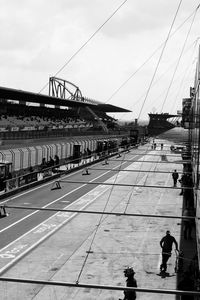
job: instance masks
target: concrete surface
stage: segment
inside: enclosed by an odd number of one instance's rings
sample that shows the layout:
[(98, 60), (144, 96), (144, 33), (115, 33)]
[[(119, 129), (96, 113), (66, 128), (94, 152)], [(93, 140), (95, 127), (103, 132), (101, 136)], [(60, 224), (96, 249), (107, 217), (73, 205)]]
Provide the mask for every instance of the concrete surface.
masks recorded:
[[(168, 228), (179, 243), (181, 235), (180, 220), (176, 219), (118, 216), (113, 216), (86, 214), (74, 214), (58, 212), (42, 224), (16, 241), (12, 243), (12, 248), (18, 249), (19, 245), (28, 245), (29, 251), (14, 261), (11, 257), (7, 258), (2, 254), (9, 253), (9, 246), (0, 250), (0, 264), (1, 270), (8, 270), (2, 276), (35, 279), (40, 280), (65, 281), (75, 283), (79, 278), (79, 283), (125, 286), (125, 278), (122, 272), (126, 266), (132, 266), (136, 272), (135, 277), (140, 288), (176, 289), (176, 275), (174, 271), (175, 261), (175, 252), (174, 250), (168, 264), (169, 277), (163, 278), (158, 276), (161, 259), (161, 249), (159, 243)], [(70, 208), (128, 213), (174, 215), (181, 216), (182, 210), (182, 198), (177, 189), (137, 187), (107, 186), (100, 185), (71, 205)], [(181, 158), (179, 154), (175, 157), (170, 156), (169, 145), (164, 140), (164, 150), (159, 150), (161, 141), (157, 141), (158, 148), (149, 153), (162, 154), (158, 156), (146, 155), (131, 164), (126, 170), (147, 170), (146, 172), (119, 172), (106, 182), (117, 183), (152, 185), (164, 187), (173, 186), (171, 172), (175, 169), (182, 172), (182, 164), (175, 165)], [(9, 300), (20, 299), (48, 300), (52, 299), (111, 300), (122, 298), (124, 293), (117, 291), (100, 290), (49, 286), (14, 283), (0, 283), (1, 299)], [(176, 299), (175, 295), (151, 294), (137, 292), (137, 299), (156, 299), (167, 300)], [(37, 245), (42, 233), (53, 230), (58, 222), (61, 226), (45, 240)], [(132, 160), (134, 155), (130, 151), (124, 158)], [(147, 171), (168, 171), (168, 174), (152, 173)], [(148, 144), (139, 148), (149, 150), (152, 145)], [(165, 153), (167, 163), (161, 163)], [(87, 258), (87, 250), (91, 250)], [(144, 161), (154, 161), (148, 164)], [(7, 269), (9, 262), (11, 267)]]

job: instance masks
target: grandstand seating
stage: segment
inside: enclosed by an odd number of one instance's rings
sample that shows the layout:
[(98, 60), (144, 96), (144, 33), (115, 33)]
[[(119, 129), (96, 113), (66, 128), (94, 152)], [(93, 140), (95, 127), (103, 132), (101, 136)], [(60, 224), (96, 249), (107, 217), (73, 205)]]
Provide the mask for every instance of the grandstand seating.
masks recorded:
[(98, 122), (99, 117), (103, 122), (107, 124), (110, 129), (112, 129), (116, 126), (113, 125), (115, 120), (104, 113), (106, 112), (95, 111), (96, 119), (87, 109), (79, 108), (62, 109), (53, 107), (33, 106), (18, 103), (14, 103), (4, 100), (0, 100), (0, 132), (15, 131), (19, 131), (50, 130), (74, 128), (80, 128), (84, 130), (92, 129), (101, 131), (102, 130)]
[(86, 125), (85, 121), (79, 118), (80, 117), (70, 110), (64, 110), (56, 108), (50, 108), (34, 106), (29, 106), (17, 104), (7, 104), (6, 112), (2, 113), (0, 104), (0, 127), (10, 129), (13, 127), (19, 127), (19, 130), (23, 130), (24, 127), (35, 127), (35, 129), (45, 129), (41, 127), (53, 128), (53, 126), (57, 127), (62, 126), (64, 127), (67, 124), (78, 125), (82, 124)]

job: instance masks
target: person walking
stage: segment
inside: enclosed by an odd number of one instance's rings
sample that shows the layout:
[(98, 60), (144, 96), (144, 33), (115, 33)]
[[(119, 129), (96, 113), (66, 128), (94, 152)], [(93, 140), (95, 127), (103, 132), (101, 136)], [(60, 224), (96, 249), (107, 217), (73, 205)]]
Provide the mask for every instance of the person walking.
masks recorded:
[(172, 174), (173, 181), (174, 183), (174, 187), (178, 186), (177, 185), (177, 181), (179, 177), (179, 175), (177, 171), (176, 172), (176, 168)]
[(167, 262), (170, 257), (171, 257), (171, 253), (173, 244), (174, 242), (176, 250), (178, 251), (178, 244), (176, 240), (171, 234), (169, 230), (168, 231), (167, 229), (166, 234), (162, 239), (161, 238), (160, 245), (162, 249), (162, 262), (160, 266), (160, 271), (162, 272), (166, 272), (167, 268)]
[[(185, 186), (184, 185), (185, 181), (185, 176), (187, 175), (183, 174), (182, 175), (179, 181), (181, 185), (181, 187)], [(181, 191), (179, 195), (183, 195), (183, 188), (182, 187)]]
[[(128, 267), (128, 268), (124, 270), (124, 276), (127, 277), (126, 284), (127, 287), (137, 287), (137, 282), (135, 278), (134, 279), (135, 272), (132, 267)], [(136, 293), (133, 289), (133, 291), (129, 291), (125, 290), (124, 292), (124, 296), (123, 300), (135, 300), (136, 298)], [(121, 300), (120, 298), (119, 300)]]

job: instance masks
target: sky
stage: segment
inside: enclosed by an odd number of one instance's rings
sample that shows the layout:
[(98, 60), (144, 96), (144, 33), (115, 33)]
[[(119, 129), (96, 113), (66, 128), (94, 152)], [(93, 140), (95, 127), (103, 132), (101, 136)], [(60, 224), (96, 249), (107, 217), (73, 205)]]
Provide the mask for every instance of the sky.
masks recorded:
[[(111, 114), (118, 120), (132, 121), (137, 118), (141, 120), (148, 120), (148, 113), (171, 113), (176, 114), (177, 110), (181, 110), (182, 98), (189, 98), (189, 88), (193, 86), (200, 38), (200, 8), (194, 13), (200, 1), (194, 0), (127, 0), (115, 14), (81, 50), (68, 62), (71, 58), (125, 0), (0, 0), (0, 86), (19, 89), (36, 93), (48, 94), (48, 85), (49, 77), (57, 74), (57, 77), (67, 80), (78, 86), (84, 96), (95, 100), (129, 109), (132, 113)], [(167, 39), (171, 27), (171, 36)], [(60, 73), (56, 73), (66, 64)]]

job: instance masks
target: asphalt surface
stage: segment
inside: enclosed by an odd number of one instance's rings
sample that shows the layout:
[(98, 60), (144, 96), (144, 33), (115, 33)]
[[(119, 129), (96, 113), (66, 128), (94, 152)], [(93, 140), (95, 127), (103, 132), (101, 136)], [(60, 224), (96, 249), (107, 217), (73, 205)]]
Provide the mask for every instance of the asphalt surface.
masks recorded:
[[(161, 260), (161, 253), (159, 241), (169, 228), (179, 243), (181, 233), (180, 226), (180, 220), (169, 218), (151, 218), (144, 216), (133, 217), (124, 215), (128, 213), (170, 215), (182, 216), (182, 199), (179, 195), (179, 189), (172, 189), (172, 182), (171, 173), (175, 168), (181, 173), (182, 165), (176, 164), (180, 159), (180, 155), (172, 156), (169, 150), (170, 144), (164, 140), (164, 151), (160, 150), (159, 146), (162, 141), (157, 140), (158, 148), (153, 151), (149, 143), (136, 149), (115, 160), (109, 160), (109, 165), (96, 164), (89, 170), (90, 175), (83, 175), (81, 170), (61, 178), (61, 189), (51, 190), (52, 182), (17, 195), (5, 201), (9, 205), (21, 205), (27, 207), (46, 207), (50, 208), (117, 212), (123, 215), (109, 215), (86, 214), (67, 212), (51, 212), (31, 210), (9, 209), (9, 216), (0, 220), (0, 275), (8, 277), (70, 282), (102, 285), (125, 286), (123, 271), (126, 266), (134, 266), (139, 288), (176, 289), (176, 273), (174, 272), (175, 252), (173, 251), (168, 267), (169, 276), (164, 278), (159, 277), (159, 267)], [(105, 299), (109, 300), (123, 298), (123, 292), (88, 288), (52, 287), (53, 286), (16, 283), (0, 282), (1, 299), (44, 299)], [(151, 294), (137, 291), (137, 299), (175, 299), (175, 295)], [(70, 183), (64, 181), (79, 181), (105, 182), (113, 185)], [(127, 172), (114, 172), (107, 169), (120, 168)], [(137, 184), (145, 187), (122, 186), (123, 184), (132, 185)], [(165, 171), (170, 173), (156, 173), (159, 171)], [(130, 170), (140, 170), (134, 173)], [(149, 154), (158, 154), (153, 157)], [(144, 161), (153, 161), (148, 164)], [(134, 154), (142, 151), (140, 155)], [(148, 171), (158, 171), (153, 173)]]

